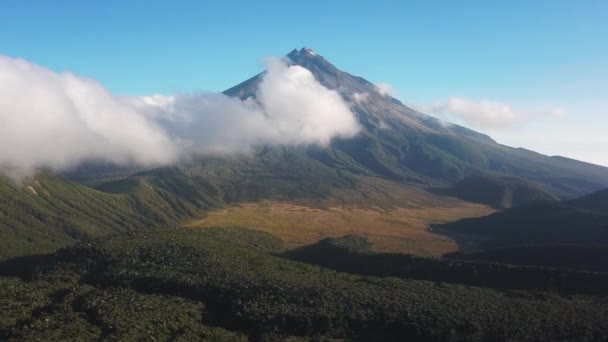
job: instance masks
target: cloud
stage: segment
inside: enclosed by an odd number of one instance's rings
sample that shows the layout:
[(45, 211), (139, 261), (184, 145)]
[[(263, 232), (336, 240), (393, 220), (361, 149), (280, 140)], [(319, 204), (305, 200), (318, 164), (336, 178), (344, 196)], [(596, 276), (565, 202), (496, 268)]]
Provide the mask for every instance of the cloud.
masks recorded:
[(430, 107), (430, 111), (447, 120), (454, 119), (458, 119), (471, 126), (484, 129), (507, 129), (517, 127), (538, 119), (552, 117), (560, 117), (565, 115), (564, 111), (557, 108), (551, 109), (529, 110), (517, 110), (507, 104), (495, 101), (484, 100), (480, 101), (473, 101), (468, 99), (457, 97), (452, 97), (445, 101), (436, 103)]
[(352, 93), (352, 99), (355, 103), (360, 104), (361, 104), (369, 100), (370, 96), (370, 94), (365, 92), (361, 93), (356, 92), (358, 93)]
[(392, 86), (386, 83), (375, 83), (374, 86), (375, 89), (380, 95), (385, 96), (395, 96), (396, 92)]
[(53, 169), (63, 169), (72, 167), (86, 159), (94, 159), (123, 164), (134, 163), (145, 165), (173, 163), (176, 153), (175, 146), (162, 128), (155, 122), (124, 103), (118, 98), (112, 95), (98, 83), (92, 80), (78, 77), (70, 73), (56, 73), (23, 60), (0, 56), (0, 144), (2, 148), (0, 152), (0, 165), (4, 168), (29, 170), (41, 167)]
[(326, 88), (317, 81), (310, 71), (300, 66), (288, 66), (278, 59), (270, 59), (267, 63), (268, 72), (259, 87), (259, 92), (257, 97), (279, 136), (278, 143), (297, 144), (313, 143), (327, 145), (334, 136), (351, 137), (359, 131), (359, 126), (353, 114), (338, 92)]
[(326, 145), (335, 137), (349, 137), (355, 135), (360, 129), (355, 117), (338, 93), (322, 86), (307, 69), (297, 66), (288, 66), (278, 59), (269, 59), (267, 63), (268, 71), (261, 82), (257, 96), (244, 101), (217, 93), (180, 94), (173, 96), (156, 95), (137, 97), (121, 97), (112, 94), (96, 81), (67, 73), (57, 73), (21, 59), (14, 59), (0, 55), (0, 145), (0, 168), (27, 173), (39, 168), (66, 170), (88, 159), (123, 164), (133, 164), (149, 166), (171, 164), (192, 153), (245, 151), (258, 144), (283, 144), (287, 145), (314, 144)]

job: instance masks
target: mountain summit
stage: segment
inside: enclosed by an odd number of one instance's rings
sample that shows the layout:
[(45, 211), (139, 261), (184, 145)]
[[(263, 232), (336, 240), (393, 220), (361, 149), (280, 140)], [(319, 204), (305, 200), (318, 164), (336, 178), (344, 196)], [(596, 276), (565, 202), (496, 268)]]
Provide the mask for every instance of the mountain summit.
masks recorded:
[[(351, 139), (335, 139), (330, 147), (324, 150), (310, 149), (308, 156), (334, 168), (343, 168), (351, 172), (375, 175), (401, 182), (413, 182), (432, 185), (451, 185), (459, 181), (473, 177), (517, 177), (530, 181), (536, 186), (560, 198), (569, 198), (586, 194), (608, 186), (608, 168), (560, 157), (551, 157), (521, 148), (514, 148), (498, 144), (488, 136), (461, 126), (443, 122), (411, 108), (365, 79), (342, 71), (311, 48), (292, 49), (284, 58), (287, 62), (308, 69), (321, 84), (329, 89), (337, 91), (349, 105), (363, 127), (362, 133)], [(238, 85), (225, 91), (226, 95), (244, 99), (256, 96), (257, 87), (263, 76), (261, 73)]]

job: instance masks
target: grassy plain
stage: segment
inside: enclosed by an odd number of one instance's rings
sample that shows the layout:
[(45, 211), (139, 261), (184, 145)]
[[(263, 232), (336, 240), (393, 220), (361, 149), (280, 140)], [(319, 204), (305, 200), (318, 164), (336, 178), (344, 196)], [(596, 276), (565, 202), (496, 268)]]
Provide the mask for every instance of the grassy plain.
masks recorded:
[[(434, 195), (418, 188), (399, 187), (392, 192), (396, 206), (382, 207), (377, 205), (365, 206), (329, 200), (316, 205), (283, 201), (266, 201), (241, 203), (208, 212), (205, 218), (190, 220), (183, 224), (187, 227), (238, 226), (259, 230), (270, 233), (284, 241), (285, 249), (291, 249), (317, 242), (328, 237), (337, 237), (349, 234), (356, 234), (366, 237), (372, 244), (373, 250), (380, 252), (408, 253), (426, 256), (437, 256), (458, 250), (456, 242), (446, 237), (429, 232), (427, 228), (429, 224), (448, 222), (463, 218), (487, 215), (493, 212), (492, 208), (482, 205)], [(344, 194), (339, 194), (334, 198), (344, 198)]]

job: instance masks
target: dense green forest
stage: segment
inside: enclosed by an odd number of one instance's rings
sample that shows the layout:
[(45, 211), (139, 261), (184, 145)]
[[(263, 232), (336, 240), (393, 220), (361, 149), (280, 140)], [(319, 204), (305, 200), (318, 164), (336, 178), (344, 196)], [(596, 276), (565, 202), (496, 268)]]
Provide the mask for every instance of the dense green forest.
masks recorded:
[(608, 245), (596, 245), (544, 244), (542, 245), (520, 246), (492, 249), (473, 252), (464, 252), (460, 251), (446, 254), (443, 257), (447, 259), (459, 260), (480, 261), (491, 263), (498, 263), (518, 265), (524, 265), (577, 270), (585, 270), (599, 272), (608, 272)]
[[(280, 255), (290, 259), (317, 265), (343, 272), (383, 277), (394, 277), (432, 281), (442, 283), (464, 284), (474, 286), (513, 290), (523, 289), (545, 291), (556, 291), (566, 293), (584, 293), (602, 295), (608, 294), (608, 274), (600, 273), (572, 271), (539, 267), (515, 267), (502, 260), (491, 262), (478, 262), (485, 260), (474, 255), (464, 258), (462, 253), (451, 253), (440, 259), (401, 254), (372, 252), (369, 243), (363, 236), (348, 235), (341, 238), (331, 238), (325, 239), (316, 244), (285, 252)], [(603, 263), (601, 258), (598, 263)]]
[[(481, 239), (485, 241), (479, 245), (483, 248), (507, 247), (527, 245), (550, 244), (608, 245), (608, 212), (601, 210), (591, 210), (575, 204), (580, 203), (576, 200), (560, 202), (552, 201), (534, 203), (505, 210), (484, 217), (463, 219), (458, 221), (441, 225), (435, 225), (433, 229), (465, 242), (469, 239)], [(608, 193), (602, 192), (603, 196), (594, 202), (599, 204), (608, 201)]]
[[(425, 341), (491, 340), (526, 340), (535, 341), (578, 340), (598, 341), (608, 339), (608, 308), (605, 296), (585, 294), (586, 288), (570, 288), (566, 293), (557, 288), (540, 291), (524, 283), (517, 289), (497, 289), (453, 283), (341, 273), (330, 269), (290, 260), (279, 256), (281, 241), (267, 234), (241, 229), (212, 228), (194, 231), (177, 229), (132, 232), (108, 237), (62, 249), (54, 254), (19, 258), (0, 263), (1, 281), (0, 340), (66, 340), (78, 335), (84, 340), (133, 340), (153, 336), (157, 339), (192, 340), (296, 340), (304, 338), (373, 340), (384, 341), (410, 339)], [(592, 281), (605, 281), (604, 275), (576, 273)], [(453, 273), (466, 272), (457, 266)], [(355, 238), (355, 245), (365, 243)]]

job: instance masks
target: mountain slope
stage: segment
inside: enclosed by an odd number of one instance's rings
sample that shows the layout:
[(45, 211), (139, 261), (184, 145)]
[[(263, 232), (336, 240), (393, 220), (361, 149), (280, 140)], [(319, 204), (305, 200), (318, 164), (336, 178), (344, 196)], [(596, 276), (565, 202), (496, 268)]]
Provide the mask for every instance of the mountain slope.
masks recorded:
[(48, 173), (40, 173), (33, 177), (25, 180), (24, 184), (17, 184), (6, 178), (0, 177), (0, 259), (17, 256), (50, 252), (67, 245), (113, 233), (156, 227), (176, 223), (178, 220), (199, 215), (201, 211), (221, 202), (212, 186), (203, 187), (202, 182), (195, 183), (196, 179), (185, 177), (178, 169), (160, 169), (155, 171), (154, 177), (147, 177), (145, 173), (134, 177), (105, 184), (101, 188), (105, 191), (99, 191)]
[[(512, 148), (498, 144), (489, 137), (460, 126), (442, 123), (438, 120), (408, 107), (395, 98), (379, 93), (373, 84), (360, 77), (354, 76), (340, 70), (310, 49), (294, 50), (286, 56), (286, 60), (310, 70), (317, 80), (326, 87), (337, 91), (348, 103), (365, 129), (354, 139), (335, 139), (330, 148), (310, 153), (310, 157), (333, 167), (345, 169), (354, 173), (363, 171), (397, 181), (418, 182), (428, 184), (451, 184), (463, 179), (477, 176), (494, 177), (520, 177), (541, 185), (552, 195), (564, 198), (576, 197), (608, 186), (608, 168), (559, 157), (550, 157), (520, 148)], [(225, 94), (243, 99), (256, 96), (257, 86), (264, 74), (262, 73), (224, 92)], [(356, 165), (344, 163), (346, 158)]]
[(496, 178), (482, 177), (473, 177), (462, 180), (449, 188), (438, 188), (432, 190), (438, 193), (456, 197), (467, 201), (485, 204), (498, 208), (508, 208), (538, 201), (545, 201), (556, 200), (556, 198), (533, 183), (521, 179), (509, 177)]

